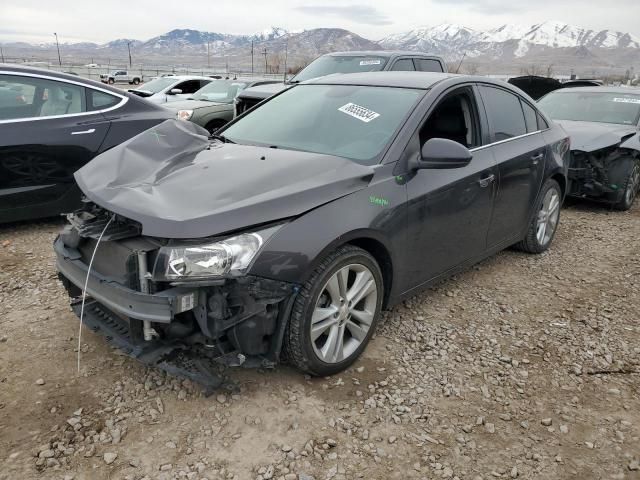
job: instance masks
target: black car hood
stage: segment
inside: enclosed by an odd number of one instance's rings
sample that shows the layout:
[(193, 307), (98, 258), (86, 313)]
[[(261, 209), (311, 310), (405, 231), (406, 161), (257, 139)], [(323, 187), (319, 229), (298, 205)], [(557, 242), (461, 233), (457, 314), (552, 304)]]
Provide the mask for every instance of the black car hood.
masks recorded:
[(141, 223), (145, 235), (169, 238), (198, 238), (216, 235), (299, 215), (318, 206), (366, 187), (374, 172), (373, 167), (364, 166), (343, 158), (327, 155), (210, 141), (205, 130), (190, 122), (167, 120), (161, 124), (100, 155), (75, 173), (75, 178), (79, 186), (88, 198), (103, 208)]
[(570, 136), (571, 142), (571, 150), (590, 152), (620, 144), (624, 139), (625, 143), (621, 146), (627, 146), (626, 144), (633, 136), (638, 134), (638, 129), (634, 126), (606, 123), (575, 121), (563, 120), (559, 120), (555, 122), (560, 124)]

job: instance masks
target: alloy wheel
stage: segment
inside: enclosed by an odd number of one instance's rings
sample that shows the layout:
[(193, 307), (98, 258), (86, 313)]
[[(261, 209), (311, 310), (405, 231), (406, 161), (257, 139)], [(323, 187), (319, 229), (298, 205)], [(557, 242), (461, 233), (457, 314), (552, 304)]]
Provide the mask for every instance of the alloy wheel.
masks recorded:
[(631, 205), (640, 187), (640, 165), (636, 162), (633, 167), (630, 177), (628, 181), (626, 190), (625, 191), (625, 202), (627, 205)]
[(365, 266), (361, 264), (351, 264), (341, 268), (332, 275), (322, 289), (315, 306), (310, 324), (310, 336), (314, 351), (320, 360), (326, 363), (339, 363), (354, 354), (365, 340), (373, 323), (376, 310), (378, 295), (378, 287), (371, 271)]
[(542, 246), (546, 245), (552, 238), (558, 222), (560, 210), (560, 197), (556, 189), (550, 188), (545, 194), (537, 219), (536, 237), (539, 244)]

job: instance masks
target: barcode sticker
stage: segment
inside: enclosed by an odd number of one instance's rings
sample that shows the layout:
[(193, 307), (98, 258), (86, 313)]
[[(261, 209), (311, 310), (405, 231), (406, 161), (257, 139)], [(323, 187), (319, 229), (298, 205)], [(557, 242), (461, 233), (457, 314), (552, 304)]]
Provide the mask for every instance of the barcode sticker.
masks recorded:
[(376, 112), (361, 106), (357, 105), (353, 103), (349, 103), (337, 109), (344, 113), (360, 120), (367, 123), (375, 119), (381, 115)]
[(619, 103), (623, 103), (640, 104), (640, 98), (621, 97), (617, 97), (613, 99), (613, 102)]

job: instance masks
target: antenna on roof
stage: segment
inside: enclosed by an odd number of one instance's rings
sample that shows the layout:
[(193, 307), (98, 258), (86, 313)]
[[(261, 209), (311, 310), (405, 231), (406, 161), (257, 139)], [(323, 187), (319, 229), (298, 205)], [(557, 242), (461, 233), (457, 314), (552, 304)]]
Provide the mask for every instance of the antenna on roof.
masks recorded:
[(464, 52), (462, 58), (461, 58), (457, 68), (456, 69), (455, 74), (459, 73), (459, 70), (461, 66), (466, 55), (466, 52)]

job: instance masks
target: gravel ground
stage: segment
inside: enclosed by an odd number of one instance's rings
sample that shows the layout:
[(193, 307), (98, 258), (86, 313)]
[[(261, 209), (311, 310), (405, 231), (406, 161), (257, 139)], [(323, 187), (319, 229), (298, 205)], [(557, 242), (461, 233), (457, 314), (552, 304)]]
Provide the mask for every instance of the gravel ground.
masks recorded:
[(301, 479), (565, 479), (639, 479), (640, 473), (640, 205), (628, 213), (611, 212), (600, 206), (577, 204), (563, 210), (560, 231), (550, 252), (536, 257), (508, 250), (391, 310), (363, 358), (343, 374), (329, 378), (308, 378), (284, 366), (272, 371), (233, 370), (240, 391), (204, 397), (198, 387), (144, 367), (107, 346), (103, 339), (85, 330), (82, 345), (82, 374), (76, 374), (77, 320), (68, 307), (65, 293), (56, 279), (51, 243), (62, 222), (51, 221), (0, 227), (0, 479)]

